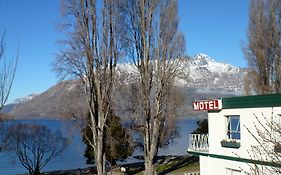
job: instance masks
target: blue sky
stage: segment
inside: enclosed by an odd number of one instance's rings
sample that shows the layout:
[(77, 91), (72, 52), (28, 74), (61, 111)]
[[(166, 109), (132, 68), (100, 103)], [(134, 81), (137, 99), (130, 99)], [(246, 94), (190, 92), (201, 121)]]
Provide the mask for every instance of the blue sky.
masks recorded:
[[(59, 47), (56, 42), (61, 38), (62, 34), (55, 27), (61, 22), (60, 13), (60, 0), (0, 0), (0, 34), (6, 29), (7, 57), (16, 56), (17, 45), (19, 44), (20, 48), (20, 59), (16, 76), (9, 100), (10, 103), (16, 98), (26, 96), (34, 92), (40, 93), (43, 92), (58, 82), (55, 74), (52, 70), (51, 64), (54, 59)], [(246, 63), (241, 48), (241, 42), (246, 42), (246, 37), (248, 18), (248, 0), (179, 0), (179, 12), (180, 24), (179, 29), (184, 34), (186, 42), (186, 54), (193, 56), (199, 53), (204, 53), (219, 61), (231, 64), (236, 66), (245, 67)]]
[(210, 56), (216, 60), (231, 64), (236, 66), (243, 67), (247, 66), (241, 48), (241, 42), (246, 43), (248, 19), (248, 0), (179, 0), (180, 29), (184, 34), (186, 41), (186, 53), (191, 56), (200, 53), (204, 53)]

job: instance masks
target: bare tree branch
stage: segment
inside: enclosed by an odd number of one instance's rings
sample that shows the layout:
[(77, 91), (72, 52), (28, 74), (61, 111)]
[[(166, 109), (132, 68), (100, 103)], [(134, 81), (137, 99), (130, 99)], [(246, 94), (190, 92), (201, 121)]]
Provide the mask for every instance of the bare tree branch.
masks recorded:
[[(272, 116), (265, 116), (262, 112), (261, 117), (254, 114), (257, 123), (254, 123), (255, 130), (253, 131), (246, 127), (247, 130), (257, 143), (257, 145), (253, 146), (251, 146), (251, 150), (248, 150), (248, 153), (251, 158), (251, 159), (261, 161), (270, 162), (274, 164), (281, 164), (281, 156), (280, 158), (281, 152), (277, 150), (279, 149), (281, 150), (280, 140), (281, 134), (280, 116), (274, 116), (272, 112)], [(281, 170), (280, 167), (270, 166), (266, 166), (253, 164), (249, 164), (250, 168), (250, 171), (245, 173), (250, 174), (277, 174), (275, 175), (281, 174)]]
[(66, 147), (68, 143), (66, 138), (63, 137), (60, 132), (53, 132), (44, 125), (28, 124), (18, 124), (14, 125), (11, 125), (9, 129), (9, 137), (10, 147), (16, 154), (18, 158), (21, 163), (29, 172), (29, 174), (35, 175), (40, 174), (41, 168), (45, 167), (48, 162), (59, 156)]
[(0, 80), (0, 110), (3, 108), (8, 99), (11, 89), (15, 75), (17, 67), (19, 55), (19, 46), (17, 49), (16, 57), (11, 59), (8, 59), (5, 55), (6, 50), (5, 43), (5, 33), (3, 33), (0, 43)]

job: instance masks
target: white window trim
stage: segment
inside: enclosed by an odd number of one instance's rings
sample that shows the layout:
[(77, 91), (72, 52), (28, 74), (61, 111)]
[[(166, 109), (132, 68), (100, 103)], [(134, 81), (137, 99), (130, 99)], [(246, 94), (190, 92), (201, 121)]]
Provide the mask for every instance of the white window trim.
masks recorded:
[[(225, 134), (226, 132), (225, 136), (225, 140), (227, 141), (231, 141), (240, 142), (241, 138), (241, 124), (240, 115), (226, 115), (224, 116), (225, 118)], [(229, 119), (230, 117), (234, 117), (237, 116), (239, 119), (239, 124), (237, 125), (236, 132), (237, 133), (240, 133), (240, 139), (235, 139), (229, 138), (228, 133), (229, 129), (228, 131), (228, 125)], [(238, 132), (238, 128), (240, 125), (240, 131)]]

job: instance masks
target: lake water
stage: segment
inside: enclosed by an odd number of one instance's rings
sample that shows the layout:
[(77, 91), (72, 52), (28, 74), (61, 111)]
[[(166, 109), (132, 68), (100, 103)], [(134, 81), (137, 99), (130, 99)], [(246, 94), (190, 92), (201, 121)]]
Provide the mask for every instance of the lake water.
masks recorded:
[[(70, 143), (61, 156), (51, 161), (43, 168), (42, 172), (46, 171), (59, 170), (75, 169), (80, 168), (84, 168), (90, 166), (86, 164), (85, 158), (83, 157), (85, 146), (82, 141), (80, 132), (71, 121), (45, 120), (26, 120), (22, 121), (16, 121), (14, 122), (32, 123), (41, 124), (45, 125), (53, 130), (58, 130), (62, 132), (64, 136), (70, 140)], [(158, 155), (186, 155), (188, 144), (188, 134), (196, 128), (196, 120), (190, 119), (182, 119), (177, 122), (177, 126), (179, 129), (179, 137), (174, 140), (167, 148), (160, 149)], [(13, 175), (27, 172), (27, 170), (21, 165), (17, 159), (12, 153), (0, 153), (0, 175)], [(133, 155), (142, 155), (142, 152), (140, 150), (136, 150)], [(127, 161), (135, 161), (132, 158)]]

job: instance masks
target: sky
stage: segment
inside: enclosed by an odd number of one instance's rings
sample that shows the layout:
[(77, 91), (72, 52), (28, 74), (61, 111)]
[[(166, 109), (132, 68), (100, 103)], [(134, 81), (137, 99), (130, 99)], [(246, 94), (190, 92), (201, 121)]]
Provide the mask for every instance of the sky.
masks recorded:
[[(63, 39), (62, 34), (57, 28), (57, 25), (61, 23), (62, 19), (60, 15), (60, 0), (0, 0), (0, 35), (6, 30), (6, 45), (7, 49), (6, 56), (10, 58), (16, 56), (17, 47), (19, 47), (19, 62), (13, 86), (9, 97), (8, 104), (17, 98), (26, 96), (32, 93), (42, 93), (60, 81), (52, 70), (52, 64), (59, 50), (58, 40)], [(179, 30), (184, 34), (186, 43), (186, 50), (185, 54), (191, 56), (201, 53), (207, 54), (215, 60), (241, 67), (246, 67), (246, 62), (241, 47), (241, 43), (246, 43), (247, 35), (248, 13), (248, 0), (179, 0)]]

